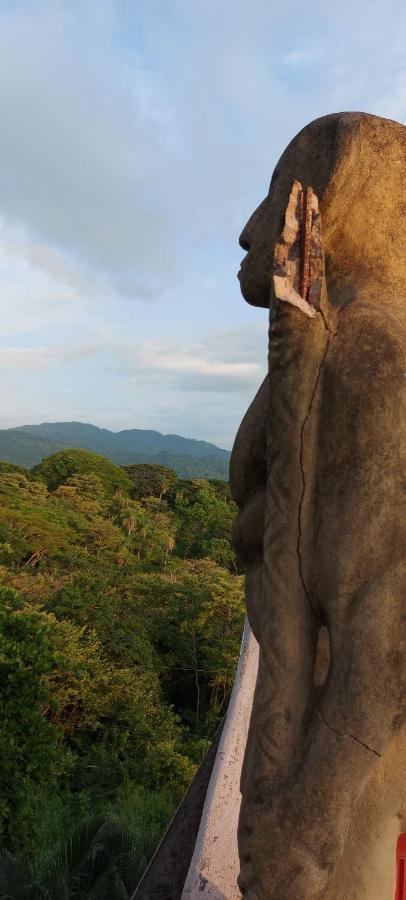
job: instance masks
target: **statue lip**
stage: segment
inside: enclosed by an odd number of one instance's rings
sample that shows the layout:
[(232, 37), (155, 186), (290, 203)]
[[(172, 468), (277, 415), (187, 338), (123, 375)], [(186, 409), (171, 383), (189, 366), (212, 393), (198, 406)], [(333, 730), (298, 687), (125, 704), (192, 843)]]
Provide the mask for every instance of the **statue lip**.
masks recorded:
[(239, 282), (241, 292), (247, 303), (248, 301), (245, 292), (245, 285), (247, 269), (247, 259), (248, 253), (241, 262), (240, 267), (237, 273), (237, 278)]
[(249, 254), (249, 250), (241, 260), (239, 269), (237, 273), (237, 277), (240, 278), (241, 273), (246, 267), (248, 259)]
[(252, 270), (250, 251), (249, 250), (241, 262), (237, 275), (242, 295), (244, 299), (249, 305), (267, 309), (269, 308), (269, 298), (271, 286), (271, 278), (266, 272), (260, 273), (260, 278), (256, 277), (257, 273)]

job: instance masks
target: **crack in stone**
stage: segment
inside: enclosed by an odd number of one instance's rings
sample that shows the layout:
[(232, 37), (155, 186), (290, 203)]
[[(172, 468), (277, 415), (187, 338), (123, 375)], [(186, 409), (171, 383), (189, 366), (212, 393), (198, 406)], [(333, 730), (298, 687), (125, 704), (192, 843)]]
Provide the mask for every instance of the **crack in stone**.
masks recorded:
[(341, 732), (329, 724), (325, 718), (319, 707), (316, 707), (316, 713), (323, 724), (332, 732), (338, 736), (344, 738), (349, 738), (358, 744), (371, 753), (375, 754), (379, 759), (383, 755), (381, 754), (373, 748), (369, 746), (365, 743), (355, 736), (349, 733), (345, 732)]
[(299, 574), (303, 589), (313, 614), (316, 618), (321, 619), (321, 614), (314, 608), (311, 596), (306, 584), (303, 572), (303, 562), (301, 552), (302, 529), (301, 524), (302, 508), (304, 500), (306, 487), (306, 483), (303, 459), (304, 431), (312, 410), (313, 403), (316, 395), (320, 380), (322, 368), (329, 348), (329, 337), (332, 333), (329, 328), (324, 315), (320, 309), (326, 332), (326, 344), (317, 372), (312, 394), (309, 403), (306, 415), (301, 426), (299, 460), (302, 482), (302, 490), (298, 508), (298, 529), (297, 550)]
[[(304, 500), (306, 487), (306, 480), (303, 459), (304, 431), (307, 423), (311, 414), (312, 408), (319, 384), (322, 370), (330, 344), (330, 339), (336, 336), (335, 332), (331, 330), (322, 311), (320, 311), (325, 328), (326, 334), (326, 345), (319, 364), (312, 393), (306, 414), (301, 427), (300, 438), (300, 443), (299, 462), (302, 480), (302, 491), (298, 508), (298, 534), (297, 549), (299, 573), (300, 578), (305, 595), (309, 603), (311, 610), (315, 617), (320, 619), (321, 615), (315, 610), (310, 593), (305, 582), (303, 571), (303, 562), (301, 552), (301, 545), (302, 531), (301, 522), (302, 508)], [(316, 705), (316, 713), (323, 724), (333, 733), (342, 738), (349, 738), (369, 752), (381, 759), (381, 754), (373, 748), (369, 746), (354, 735), (344, 732), (340, 732), (328, 723), (320, 709)]]

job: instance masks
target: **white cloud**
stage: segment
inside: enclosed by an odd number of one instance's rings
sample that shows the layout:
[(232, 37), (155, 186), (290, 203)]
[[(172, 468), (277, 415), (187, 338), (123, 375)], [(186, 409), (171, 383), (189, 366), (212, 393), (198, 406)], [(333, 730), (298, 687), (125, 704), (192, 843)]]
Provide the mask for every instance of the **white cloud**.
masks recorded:
[(258, 387), (265, 373), (266, 353), (266, 329), (250, 328), (234, 329), (218, 329), (204, 335), (200, 343), (185, 345), (173, 340), (155, 339), (138, 344), (119, 341), (109, 345), (112, 352), (112, 366), (114, 370), (125, 377), (130, 377), (133, 384), (164, 385), (176, 390), (215, 393), (245, 393)]
[(170, 205), (162, 195), (157, 208), (159, 194), (165, 194), (161, 161), (165, 154), (165, 168), (176, 168), (176, 126), (171, 109), (161, 97), (159, 75), (146, 69), (135, 49), (124, 53), (117, 50), (108, 29), (93, 33), (68, 4), (35, 3), (35, 8), (25, 5), (0, 15), (0, 106), (2, 122), (2, 149), (0, 167), (0, 209), (10, 223), (21, 223), (41, 241), (65, 250), (80, 262), (142, 294), (143, 282), (148, 292), (173, 279), (174, 269), (171, 241)]
[(0, 355), (0, 373), (3, 374), (8, 372), (13, 374), (23, 371), (34, 373), (44, 372), (51, 365), (59, 365), (87, 359), (97, 356), (100, 352), (99, 346), (83, 344), (81, 345), (62, 346), (53, 348), (40, 346), (28, 347), (2, 347)]
[[(106, 0), (83, 0), (82, 4), (40, 0), (34, 4), (18, 3), (0, 13), (0, 106), (2, 126), (2, 149), (0, 165), (0, 210), (9, 224), (21, 223), (37, 243), (71, 256), (74, 267), (99, 286), (104, 278), (118, 293), (148, 300), (158, 297), (181, 280), (185, 239), (191, 238), (202, 248), (218, 237), (233, 243), (246, 214), (265, 190), (275, 161), (287, 140), (309, 120), (342, 102), (352, 108), (369, 108), (386, 76), (395, 77), (404, 48), (405, 18), (400, 0), (388, 0), (388, 5), (367, 2), (368, 13), (345, 0), (338, 11), (317, 1), (303, 15), (298, 3), (290, 0), (277, 9), (264, 0), (257, 0), (249, 8), (240, 0), (226, 0), (222, 3), (174, 0), (166, 4), (142, 0), (134, 6)], [(390, 102), (391, 80), (375, 111), (399, 116), (404, 110), (403, 86), (392, 84), (398, 99)]]
[(24, 342), (26, 335), (38, 333), (41, 341), (55, 339), (55, 331), (59, 336), (59, 341), (63, 343), (72, 327), (86, 328), (103, 308), (108, 297), (105, 285), (90, 277), (83, 269), (76, 267), (68, 256), (44, 244), (36, 242), (21, 228), (9, 227), (3, 218), (0, 222), (0, 337), (13, 337), (14, 342)]

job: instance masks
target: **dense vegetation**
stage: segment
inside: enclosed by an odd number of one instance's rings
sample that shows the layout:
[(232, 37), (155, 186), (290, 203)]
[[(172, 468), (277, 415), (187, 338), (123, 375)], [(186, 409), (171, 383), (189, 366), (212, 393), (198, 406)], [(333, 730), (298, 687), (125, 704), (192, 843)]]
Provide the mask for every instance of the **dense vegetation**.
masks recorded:
[(243, 621), (242, 588), (229, 538), (234, 509), (225, 482), (180, 480), (164, 466), (130, 465), (124, 469), (88, 451), (76, 449), (55, 453), (31, 471), (0, 462), (0, 751), (3, 775), (0, 786), (0, 840), (4, 852), (0, 860), (0, 898), (128, 898), (162, 832), (186, 788), (224, 712), (234, 676)]
[(136, 463), (149, 463), (172, 467), (180, 478), (210, 478), (227, 480), (230, 452), (210, 443), (186, 438), (176, 435), (164, 435), (156, 431), (137, 429), (131, 429), (114, 432), (89, 424), (77, 422), (56, 422), (37, 425), (22, 426), (10, 429), (0, 429), (0, 459), (24, 466), (31, 467), (41, 462), (43, 458), (63, 449), (72, 448), (82, 448), (102, 455), (118, 465), (130, 465)]

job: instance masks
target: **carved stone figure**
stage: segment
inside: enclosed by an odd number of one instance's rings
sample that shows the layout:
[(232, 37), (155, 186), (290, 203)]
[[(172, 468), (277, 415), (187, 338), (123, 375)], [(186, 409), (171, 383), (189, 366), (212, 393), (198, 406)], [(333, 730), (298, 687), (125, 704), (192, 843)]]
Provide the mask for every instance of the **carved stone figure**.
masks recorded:
[(406, 358), (406, 128), (398, 123), (361, 113), (329, 115), (310, 124), (291, 142), (274, 171), (268, 196), (246, 224), (239, 241), (246, 252), (239, 275), (243, 297), (254, 306), (270, 307), (269, 374), (240, 425), (231, 460), (231, 485), (240, 512), (235, 525), (235, 542), (246, 569), (248, 618), (260, 646), (259, 668), (241, 782), (242, 802), (239, 825), (240, 887), (243, 897), (256, 900), (393, 900), (395, 888), (395, 849), (398, 835), (406, 830)]

